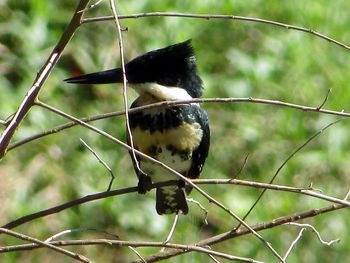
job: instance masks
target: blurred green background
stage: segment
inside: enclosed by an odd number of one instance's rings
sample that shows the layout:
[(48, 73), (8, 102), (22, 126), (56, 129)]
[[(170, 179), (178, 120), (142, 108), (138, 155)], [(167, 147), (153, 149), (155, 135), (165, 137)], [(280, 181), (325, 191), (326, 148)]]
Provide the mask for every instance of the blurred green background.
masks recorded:
[[(249, 97), (281, 100), (304, 105), (319, 106), (324, 99), (329, 88), (333, 90), (324, 108), (350, 112), (349, 51), (307, 34), (260, 24), (229, 20), (207, 20), (163, 17), (122, 20), (122, 26), (128, 29), (123, 35), (127, 60), (150, 50), (192, 38), (197, 58), (199, 71), (205, 83), (205, 97)], [(112, 189), (136, 185), (136, 179), (128, 153), (120, 147), (84, 128), (78, 127), (32, 142), (9, 152), (0, 162), (1, 223), (87, 195), (105, 190), (109, 182), (109, 174), (78, 139), (83, 138), (111, 167), (116, 177)], [(321, 128), (338, 118), (332, 116), (264, 105), (241, 103), (237, 104), (204, 104), (211, 121), (212, 139), (211, 150), (201, 178), (232, 178), (237, 176), (245, 158), (249, 154), (247, 163), (239, 178), (267, 183), (281, 163), (300, 145)], [(76, 1), (1, 0), (0, 5), (0, 119), (4, 120), (16, 110), (32, 83), (37, 73), (65, 29), (75, 9)], [(78, 117), (88, 116), (123, 109), (121, 86), (111, 85), (78, 87), (61, 81), (72, 75), (97, 71), (118, 66), (120, 61), (116, 30), (113, 21), (84, 24), (78, 29), (40, 93), (41, 100)], [(119, 14), (127, 14), (162, 11), (207, 14), (224, 14), (257, 17), (310, 28), (346, 43), (350, 43), (350, 2), (346, 0), (331, 1), (237, 1), (164, 1), (133, 0), (116, 2)], [(153, 191), (145, 195), (131, 194), (88, 203), (23, 225), (14, 230), (41, 239), (45, 239), (63, 230), (78, 228), (96, 228), (116, 234), (123, 240), (161, 241), (165, 239), (172, 224), (173, 216), (158, 216), (155, 211), (155, 197)], [(277, 178), (276, 183), (299, 187), (313, 186), (332, 196), (343, 198), (350, 186), (350, 152), (349, 121), (345, 119), (318, 137), (291, 160)], [(307, 230), (286, 262), (347, 262), (350, 257), (350, 210), (344, 209), (303, 221), (316, 227), (325, 240), (340, 238), (341, 242), (329, 247), (320, 243), (314, 233)], [(238, 224), (193, 190), (191, 195), (209, 210), (209, 226), (204, 226), (202, 210), (191, 204), (189, 216), (181, 216), (172, 243), (191, 243), (231, 229)], [(281, 216), (326, 206), (327, 202), (296, 194), (268, 191), (246, 222), (253, 224), (268, 221)], [(260, 193), (259, 189), (224, 185), (220, 186), (208, 185), (203, 188), (240, 216), (244, 215)], [(270, 262), (278, 262), (260, 241), (251, 235), (220, 243), (212, 248), (220, 251)], [(31, 110), (13, 138), (14, 142), (67, 121), (40, 108), (36, 107)], [(129, 249), (90, 246), (83, 248), (70, 248), (98, 262), (127, 262), (137, 257)], [(42, 249), (28, 252), (0, 254), (0, 262), (70, 262), (70, 260), (51, 251)], [(283, 255), (298, 233), (298, 227), (281, 226), (260, 233)], [(96, 126), (125, 141), (124, 118), (115, 118), (96, 122)], [(210, 260), (207, 255), (192, 253), (167, 260), (171, 262), (205, 262)], [(111, 14), (107, 0), (87, 13), (86, 18)], [(102, 234), (89, 232), (64, 237), (77, 239), (104, 237)], [(1, 235), (1, 246), (22, 243), (15, 239)], [(143, 248), (138, 250), (144, 257), (159, 250), (157, 249)], [(130, 102), (137, 96), (130, 90)]]

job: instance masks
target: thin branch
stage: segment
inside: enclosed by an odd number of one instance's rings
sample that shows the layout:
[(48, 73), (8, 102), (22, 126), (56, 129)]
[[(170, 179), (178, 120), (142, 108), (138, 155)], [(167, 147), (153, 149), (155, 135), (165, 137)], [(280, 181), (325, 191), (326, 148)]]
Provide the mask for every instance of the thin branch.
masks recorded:
[(103, 230), (91, 228), (81, 228), (77, 229), (70, 229), (62, 231), (46, 239), (44, 242), (48, 243), (58, 239), (64, 236), (69, 235), (75, 233), (79, 233), (83, 232), (92, 231), (104, 234), (104, 235), (115, 238), (115, 239), (119, 239), (120, 238), (116, 235)]
[(30, 109), (33, 106), (42, 87), (57, 62), (65, 47), (76, 30), (80, 26), (83, 13), (78, 13), (78, 11), (84, 9), (90, 0), (80, 0), (78, 4), (75, 12), (69, 24), (63, 34), (61, 38), (49, 56), (43, 67), (39, 71), (33, 85), (28, 92), (22, 102), (14, 116), (0, 138), (0, 159), (6, 154), (7, 148), (15, 132)]
[[(319, 209), (315, 209), (309, 210), (305, 212), (300, 212), (295, 214), (282, 217), (274, 219), (270, 221), (262, 223), (252, 226), (255, 231), (260, 231), (268, 229), (290, 222), (292, 222), (315, 216), (345, 208), (347, 206), (341, 205), (333, 205), (325, 207)], [(201, 246), (209, 246), (244, 235), (251, 234), (249, 230), (242, 228), (236, 229), (223, 233), (217, 235), (203, 240), (196, 243), (196, 245)], [(152, 255), (145, 258), (146, 262), (150, 263), (170, 258), (182, 254), (187, 253), (183, 251), (173, 250), (168, 250), (162, 253), (157, 253)]]
[(107, 191), (110, 191), (112, 184), (115, 178), (115, 177), (112, 170), (99, 156), (84, 140), (80, 138), (80, 140), (84, 145), (97, 159), (103, 166), (107, 169), (111, 176), (111, 179), (108, 186)]
[(329, 241), (324, 241), (321, 236), (319, 232), (313, 226), (309, 224), (303, 224), (291, 222), (285, 224), (289, 225), (298, 226), (298, 227), (307, 228), (311, 229), (317, 236), (320, 242), (324, 245), (330, 246), (335, 243), (337, 243), (341, 240), (339, 239), (337, 239)]
[(239, 170), (235, 176), (235, 178), (239, 178), (238, 177), (242, 172), (246, 166), (249, 156), (249, 155), (248, 153), (245, 157), (244, 161), (242, 165)]
[[(57, 252), (65, 255), (82, 262), (91, 262), (89, 259), (84, 256), (77, 253), (74, 253), (65, 249), (63, 249), (55, 245), (50, 244), (39, 240), (34, 238), (8, 229), (2, 228), (0, 228), (0, 232), (26, 241), (32, 242), (41, 247), (45, 247)], [(1, 250), (3, 248), (0, 248), (0, 252)]]
[[(178, 222), (179, 216), (179, 214), (176, 214), (174, 218), (172, 226), (170, 231), (167, 237), (163, 242), (165, 244), (169, 243), (169, 242), (174, 234), (175, 232), (176, 227)], [(164, 247), (159, 251), (162, 252), (165, 250), (165, 247)]]
[[(154, 12), (150, 13), (144, 13), (127, 15), (123, 16), (119, 16), (119, 19), (132, 19), (148, 17), (176, 17), (196, 19), (203, 19), (207, 20), (214, 19), (221, 19), (243, 21), (269, 25), (278, 27), (283, 28), (289, 30), (294, 30), (299, 31), (313, 35), (317, 37), (325, 40), (331, 43), (339, 46), (349, 51), (350, 51), (350, 47), (343, 43), (311, 29), (306, 28), (287, 24), (269, 20), (251, 17), (238, 16), (228, 15), (194, 14), (183, 13), (165, 12)], [(106, 17), (87, 18), (83, 19), (83, 23), (97, 22), (100, 21), (112, 20), (114, 18), (110, 16), (104, 16)]]
[[(200, 103), (249, 103), (269, 105), (279, 106), (303, 111), (308, 112), (313, 112), (344, 117), (350, 117), (350, 113), (342, 111), (335, 111), (323, 109), (319, 109), (319, 107), (312, 107), (274, 100), (270, 100), (254, 98), (209, 98), (205, 99), (200, 99), (183, 100), (173, 101), (165, 101), (161, 102), (138, 107), (128, 110), (128, 114), (133, 114), (144, 110), (169, 107), (175, 105), (181, 104)], [(22, 145), (46, 136), (57, 133), (61, 131), (75, 126), (80, 124), (77, 122), (71, 122), (56, 127), (48, 131), (43, 132), (29, 137), (25, 139), (19, 141), (12, 144), (8, 147), (8, 151), (12, 150)], [(96, 115), (89, 117), (78, 119), (82, 122), (87, 122), (87, 123), (98, 120), (124, 115), (126, 111), (118, 111), (114, 112)]]
[(329, 98), (331, 92), (331, 88), (330, 90), (329, 88), (325, 98), (324, 99), (320, 106), (317, 107), (318, 110), (322, 108), (323, 108), (324, 104), (325, 105)]
[(77, 12), (80, 13), (85, 12), (95, 8), (96, 7), (104, 0), (98, 0), (97, 2), (90, 5), (84, 9)]
[(343, 199), (336, 198), (313, 191), (307, 188), (299, 188), (287, 186), (279, 185), (275, 185), (268, 183), (264, 183), (248, 181), (236, 179), (193, 179), (192, 182), (196, 184), (207, 184), (205, 185), (214, 184), (231, 184), (259, 188), (272, 190), (279, 191), (283, 191), (301, 194), (306, 195), (325, 200), (331, 202), (348, 206), (350, 206), (350, 202)]
[[(259, 263), (263, 262), (252, 259), (241, 257), (219, 252), (199, 246), (193, 245), (175, 244), (171, 243), (165, 244), (162, 242), (150, 242), (128, 241), (119, 240), (99, 239), (94, 239), (90, 240), (76, 240), (54, 241), (49, 244), (60, 246), (76, 246), (99, 245), (105, 245), (122, 247), (126, 246), (127, 247), (164, 247), (177, 249), (178, 251), (185, 252), (193, 251), (206, 254), (212, 255), (226, 259), (234, 261), (242, 262)], [(42, 244), (29, 244), (25, 245), (21, 245), (4, 247), (0, 247), (0, 253), (5, 253), (9, 252), (16, 251), (30, 250), (39, 248), (43, 246)], [(147, 262), (149, 262), (145, 259), (142, 259)]]
[(114, 0), (110, 0), (110, 5), (112, 10), (114, 21), (116, 25), (117, 29), (119, 46), (119, 51), (121, 59), (122, 81), (123, 79), (123, 94), (124, 112), (127, 134), (129, 141), (131, 149), (132, 156), (133, 162), (136, 166), (137, 170), (141, 172), (140, 165), (139, 167), (139, 163), (137, 160), (135, 151), (133, 138), (130, 127), (128, 111), (128, 91), (126, 74), (125, 69), (125, 62), (124, 49), (122, 32)]
[(133, 253), (135, 253), (143, 263), (147, 263), (145, 260), (137, 250), (131, 246), (128, 246), (129, 249), (133, 251)]
[[(324, 131), (335, 124), (341, 121), (340, 119), (329, 124), (317, 132), (308, 139), (301, 145), (291, 154), (286, 158), (284, 162), (280, 165), (273, 176), (269, 182), (269, 184), (272, 184), (280, 172), (289, 161), (300, 151), (305, 147), (314, 139), (318, 136)], [(243, 218), (244, 221), (256, 206), (263, 196), (267, 190), (267, 188), (265, 188), (260, 194), (255, 202), (248, 211)], [(238, 228), (240, 227), (240, 223), (237, 227)]]
[(186, 198), (186, 201), (189, 202), (193, 203), (199, 207), (204, 213), (205, 217), (204, 218), (204, 224), (207, 225), (208, 225), (208, 220), (207, 222), (208, 215), (208, 211), (201, 203), (197, 201), (192, 198)]
[[(274, 249), (269, 242), (268, 242), (260, 235), (252, 229), (251, 229), (247, 223), (217, 200), (197, 186), (189, 179), (168, 166), (161, 162), (135, 149), (135, 153), (145, 159), (150, 161), (155, 164), (170, 172), (189, 185), (195, 189), (208, 200), (214, 204), (219, 207), (236, 220), (251, 231), (260, 241), (264, 243), (267, 248), (282, 262), (284, 262), (281, 256)], [(109, 134), (74, 117), (66, 113), (51, 106), (40, 101), (36, 101), (36, 104), (56, 114), (73, 121), (77, 122), (81, 125), (103, 136), (126, 149), (131, 150), (130, 146), (119, 140)]]
[(221, 262), (215, 258), (215, 257), (211, 255), (207, 255), (214, 261), (212, 262), (219, 263)]
[(299, 232), (297, 237), (293, 241), (286, 252), (283, 258), (285, 261), (290, 254), (292, 250), (300, 239), (302, 237), (303, 233), (306, 229), (307, 228), (302, 228)]
[[(260, 231), (272, 228), (291, 222), (293, 222), (316, 216), (345, 208), (345, 205), (332, 205), (321, 208), (309, 210), (304, 212), (299, 212), (294, 214), (281, 217), (265, 222), (251, 226), (256, 231)], [(236, 229), (216, 235), (212, 237), (202, 240), (191, 246), (204, 247), (214, 245), (218, 243), (252, 233), (247, 228), (239, 228), (241, 229)], [(118, 245), (118, 241), (115, 240), (104, 240), (101, 239), (97, 240), (81, 241), (77, 240), (71, 241), (55, 241), (50, 244), (59, 246), (72, 245), (98, 245), (102, 244), (113, 245)], [(162, 253), (158, 253), (143, 259), (149, 263), (166, 259), (189, 252), (191, 245), (185, 245), (186, 248), (182, 250), (168, 250)], [(8, 252), (17, 251), (29, 250), (38, 248), (41, 245), (33, 244), (0, 247), (0, 253), (4, 253)], [(123, 243), (124, 246), (132, 245), (136, 247), (135, 242), (132, 244), (125, 241), (119, 241)], [(153, 244), (158, 243), (161, 247), (163, 244), (159, 242), (153, 242)], [(170, 247), (171, 244), (164, 245)]]
[[(126, 188), (93, 194), (77, 199), (68, 202), (54, 207), (21, 217), (13, 221), (8, 223), (1, 227), (5, 228), (10, 229), (39, 218), (54, 214), (75, 206), (89, 202), (115, 196), (137, 192), (137, 187), (130, 187)], [(268, 184), (264, 183), (253, 182), (235, 179), (195, 179), (191, 181), (196, 184), (232, 184), (245, 186), (259, 188), (265, 188), (273, 190), (293, 192), (313, 196), (319, 198), (321, 198), (318, 193), (310, 191), (311, 190), (301, 188), (297, 188), (285, 186)], [(332, 202), (340, 204), (344, 206), (350, 206), (350, 202), (342, 199), (338, 199), (333, 197), (322, 196), (322, 199)], [(166, 182), (152, 184), (151, 188), (164, 187), (164, 186), (177, 185), (179, 181), (175, 180)]]
[(347, 200), (350, 195), (350, 189), (349, 187), (348, 191), (343, 200)]

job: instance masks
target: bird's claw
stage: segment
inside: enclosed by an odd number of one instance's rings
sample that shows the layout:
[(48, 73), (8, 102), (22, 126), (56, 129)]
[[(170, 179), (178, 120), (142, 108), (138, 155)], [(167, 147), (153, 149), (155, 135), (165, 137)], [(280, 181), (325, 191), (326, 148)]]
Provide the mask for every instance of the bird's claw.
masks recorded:
[(145, 194), (146, 192), (151, 190), (152, 186), (152, 181), (150, 177), (146, 175), (143, 174), (139, 176), (139, 180), (137, 188), (138, 188), (138, 193), (141, 194)]

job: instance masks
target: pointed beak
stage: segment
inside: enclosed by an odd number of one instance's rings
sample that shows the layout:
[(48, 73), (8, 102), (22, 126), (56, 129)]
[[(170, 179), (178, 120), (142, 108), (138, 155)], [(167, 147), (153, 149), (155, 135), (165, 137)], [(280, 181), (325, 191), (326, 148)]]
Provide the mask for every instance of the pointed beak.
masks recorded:
[(64, 81), (69, 83), (84, 84), (100, 84), (117, 83), (122, 82), (122, 73), (120, 69), (119, 68), (117, 69), (113, 69), (99, 72), (82, 75), (75, 77), (65, 79)]

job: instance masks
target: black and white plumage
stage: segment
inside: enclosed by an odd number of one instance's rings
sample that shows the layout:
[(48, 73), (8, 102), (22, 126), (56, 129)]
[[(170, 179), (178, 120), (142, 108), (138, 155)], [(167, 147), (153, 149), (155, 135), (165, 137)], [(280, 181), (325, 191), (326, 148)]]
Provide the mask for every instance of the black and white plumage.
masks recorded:
[[(162, 162), (188, 178), (198, 178), (201, 172), (208, 153), (210, 141), (210, 131), (207, 113), (197, 103), (186, 105), (177, 105), (166, 108), (155, 108), (132, 114), (129, 119), (135, 148), (148, 155)], [(150, 104), (162, 101), (170, 101), (195, 98), (202, 96), (203, 85), (202, 81), (198, 75), (192, 46), (190, 45), (191, 39), (177, 44), (149, 52), (132, 60), (125, 65), (126, 76), (129, 86), (136, 90), (140, 96), (132, 103), (131, 108)], [(188, 207), (183, 190), (180, 183), (179, 185), (157, 188), (157, 198), (156, 209), (159, 214), (188, 213)], [(138, 189), (141, 194), (149, 190), (151, 182), (159, 182), (171, 180), (178, 180), (178, 177), (170, 172), (151, 162), (137, 156), (137, 161), (142, 171), (140, 171), (134, 166), (139, 179)], [(64, 80), (70, 83), (85, 84), (101, 84), (122, 82), (122, 76), (120, 68), (88, 74)]]

